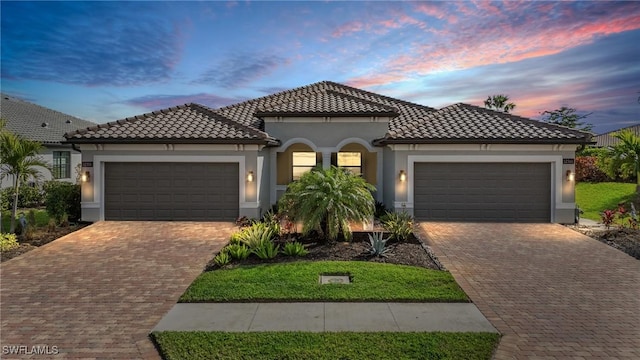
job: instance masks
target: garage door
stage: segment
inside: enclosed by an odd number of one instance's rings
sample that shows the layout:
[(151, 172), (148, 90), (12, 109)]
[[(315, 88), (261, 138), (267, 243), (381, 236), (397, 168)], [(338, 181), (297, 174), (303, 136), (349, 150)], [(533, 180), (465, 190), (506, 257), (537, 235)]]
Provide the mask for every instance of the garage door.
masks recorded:
[(239, 198), (238, 163), (148, 163), (105, 163), (105, 220), (170, 220), (193, 221), (234, 220), (238, 215)]
[(414, 167), (414, 214), (417, 219), (441, 221), (523, 222), (550, 222), (551, 200), (551, 167), (549, 163), (416, 163)]

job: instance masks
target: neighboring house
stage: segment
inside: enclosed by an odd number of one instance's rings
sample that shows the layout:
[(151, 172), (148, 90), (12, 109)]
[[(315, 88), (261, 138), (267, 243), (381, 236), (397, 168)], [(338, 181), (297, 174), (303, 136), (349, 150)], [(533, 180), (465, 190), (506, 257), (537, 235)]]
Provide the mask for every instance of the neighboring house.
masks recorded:
[[(42, 169), (43, 180), (57, 179), (63, 181), (76, 182), (76, 168), (81, 162), (80, 152), (73, 149), (71, 144), (65, 142), (64, 133), (95, 125), (95, 123), (84, 120), (0, 93), (0, 117), (6, 121), (6, 129), (31, 140), (37, 141), (43, 144), (45, 150), (40, 154), (44, 160), (51, 165), (51, 172)], [(5, 178), (1, 184), (2, 189), (13, 185), (13, 178)]]
[(83, 184), (82, 215), (84, 220), (230, 220), (239, 216), (258, 217), (274, 205), (289, 183), (314, 166), (341, 166), (361, 175), (377, 188), (375, 198), (390, 209), (407, 211), (420, 220), (550, 222), (570, 223), (574, 221), (575, 200), (573, 175), (575, 150), (591, 141), (591, 134), (465, 104), (455, 104), (439, 110), (332, 82), (325, 81), (217, 109), (195, 104), (182, 105), (66, 134), (68, 141), (80, 147), (89, 181)]
[(597, 143), (593, 146), (602, 148), (603, 147), (613, 147), (620, 141), (612, 135), (618, 132), (625, 130), (629, 130), (637, 136), (640, 136), (640, 123), (635, 125), (624, 128), (619, 129), (602, 134), (595, 136), (593, 140)]

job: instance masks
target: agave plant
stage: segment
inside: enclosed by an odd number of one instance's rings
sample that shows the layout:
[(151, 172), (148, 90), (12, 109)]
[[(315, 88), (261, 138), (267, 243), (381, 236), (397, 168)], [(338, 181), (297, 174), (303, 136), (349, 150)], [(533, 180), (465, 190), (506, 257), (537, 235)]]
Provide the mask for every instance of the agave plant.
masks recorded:
[(254, 223), (254, 224), (241, 230), (241, 231), (237, 237), (240, 242), (243, 243), (251, 249), (255, 249), (263, 243), (266, 242), (270, 242), (275, 235), (273, 228), (266, 224), (262, 223)]
[(372, 255), (386, 257), (386, 254), (391, 250), (385, 246), (389, 238), (385, 239), (383, 232), (375, 232), (368, 235), (371, 248), (370, 247), (370, 252)]
[(328, 169), (316, 168), (302, 175), (300, 179), (290, 184), (280, 203), (282, 211), (291, 219), (295, 221), (301, 221), (303, 225), (303, 234), (308, 234), (314, 230), (320, 231), (328, 240), (335, 240), (341, 232), (346, 240), (350, 240), (352, 235), (349, 226), (349, 222), (361, 222), (369, 220), (373, 216), (375, 209), (375, 203), (371, 192), (375, 190), (374, 186), (366, 182), (363, 178), (344, 169), (333, 166)]

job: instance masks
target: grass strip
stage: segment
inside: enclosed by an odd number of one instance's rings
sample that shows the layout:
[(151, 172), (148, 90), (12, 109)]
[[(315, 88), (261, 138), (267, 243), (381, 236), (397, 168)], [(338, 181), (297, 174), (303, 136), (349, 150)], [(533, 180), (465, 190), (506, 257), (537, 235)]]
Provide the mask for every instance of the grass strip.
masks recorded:
[[(256, 265), (217, 270), (203, 273), (195, 280), (181, 297), (179, 302), (226, 302), (325, 301), (374, 302), (394, 301), (429, 302), (469, 302), (468, 298), (455, 281), (449, 272), (433, 270), (412, 266), (356, 261), (299, 261), (289, 263)], [(324, 273), (349, 273), (352, 278), (352, 284), (319, 284), (319, 275)]]
[(481, 359), (490, 359), (494, 350), (498, 343), (500, 335), (491, 333), (403, 333), (387, 332), (365, 333), (347, 332), (331, 333), (287, 332), (254, 332), (240, 333), (218, 332), (155, 332), (151, 335), (165, 360), (232, 359), (332, 359), (464, 359), (468, 360)]

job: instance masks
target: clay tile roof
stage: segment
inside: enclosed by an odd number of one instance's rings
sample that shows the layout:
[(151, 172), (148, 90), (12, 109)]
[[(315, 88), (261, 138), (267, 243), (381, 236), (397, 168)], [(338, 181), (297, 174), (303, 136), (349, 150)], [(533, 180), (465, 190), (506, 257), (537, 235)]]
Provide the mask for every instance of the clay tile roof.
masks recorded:
[(46, 144), (59, 144), (64, 141), (64, 133), (95, 125), (95, 123), (81, 119), (47, 108), (0, 93), (0, 118), (6, 120), (6, 128), (10, 131), (31, 140)]
[(95, 126), (65, 134), (68, 141), (73, 143), (116, 142), (150, 143), (154, 142), (189, 143), (255, 143), (276, 145), (277, 141), (261, 131), (236, 122), (226, 118), (208, 107), (192, 103), (157, 111)]
[(365, 116), (389, 116), (394, 117), (398, 115), (397, 110), (393, 107), (348, 95), (332, 90), (326, 90), (326, 91), (301, 95), (286, 102), (269, 106), (268, 108), (258, 108), (255, 115), (259, 117), (268, 116), (313, 116), (320, 115), (331, 116), (348, 115)]
[(495, 111), (467, 104), (458, 103), (433, 112), (416, 122), (401, 127), (393, 132), (389, 132), (385, 138), (375, 141), (380, 144), (389, 143), (529, 143), (587, 143), (591, 141), (592, 134), (586, 132), (550, 124), (505, 113)]
[[(266, 116), (259, 111), (267, 111), (271, 109), (284, 110), (289, 106), (297, 106), (305, 101), (310, 102), (314, 99), (316, 103), (320, 100), (321, 105), (315, 105), (317, 110), (329, 110), (332, 100), (341, 103), (340, 114), (344, 114), (350, 110), (357, 110), (362, 112), (350, 112), (357, 116), (363, 116), (365, 106), (372, 109), (390, 111), (398, 115), (390, 121), (389, 127), (392, 131), (427, 115), (436, 109), (425, 106), (385, 96), (330, 81), (322, 81), (301, 87), (250, 100), (218, 109), (219, 113), (233, 120), (258, 129), (264, 129), (264, 123), (260, 116)], [(333, 103), (334, 108), (339, 108), (337, 103)]]

